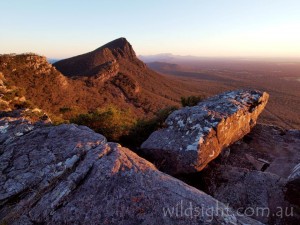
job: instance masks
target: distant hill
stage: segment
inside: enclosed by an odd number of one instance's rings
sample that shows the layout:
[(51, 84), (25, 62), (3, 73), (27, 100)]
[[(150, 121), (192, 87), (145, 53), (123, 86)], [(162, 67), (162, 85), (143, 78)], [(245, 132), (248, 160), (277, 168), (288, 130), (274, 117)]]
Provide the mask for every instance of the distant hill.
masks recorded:
[(51, 58), (47, 58), (47, 61), (52, 64), (60, 60), (60, 59)]
[(146, 63), (157, 62), (177, 63), (187, 62), (203, 60), (207, 59), (211, 59), (210, 58), (187, 55), (181, 56), (183, 55), (175, 55), (171, 53), (160, 53), (162, 54), (148, 55), (140, 55), (139, 57), (142, 61)]
[(141, 61), (137, 57), (130, 43), (124, 38), (119, 38), (91, 52), (59, 61), (52, 65), (48, 63), (46, 58), (33, 54), (11, 55), (0, 55), (0, 71), (11, 85), (21, 88), (25, 93), (26, 99), (30, 100), (33, 104), (46, 111), (58, 115), (63, 115), (64, 112), (72, 112), (72, 114), (85, 113), (89, 111), (113, 105), (121, 109), (131, 110), (134, 115), (139, 117), (154, 113), (158, 110), (167, 106), (179, 105), (180, 97), (184, 95), (189, 95), (193, 94), (187, 87), (172, 79), (161, 75), (151, 70)]
[(142, 60), (142, 61), (146, 63), (157, 62), (169, 62), (173, 60), (174, 59), (174, 55), (170, 53), (160, 53), (162, 54), (148, 55), (139, 55), (138, 58)]
[(152, 62), (146, 63), (149, 68), (153, 70), (158, 72), (163, 73), (171, 71), (177, 71), (182, 69), (182, 67), (180, 65), (176, 64), (169, 63), (163, 62), (159, 62), (155, 61), (157, 62)]

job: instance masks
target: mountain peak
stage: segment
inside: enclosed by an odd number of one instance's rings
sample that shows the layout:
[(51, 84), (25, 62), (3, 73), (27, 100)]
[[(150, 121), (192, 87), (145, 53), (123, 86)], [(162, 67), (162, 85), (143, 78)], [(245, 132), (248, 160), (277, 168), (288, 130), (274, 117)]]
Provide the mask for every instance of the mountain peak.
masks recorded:
[(94, 51), (83, 54), (59, 61), (53, 64), (57, 69), (65, 75), (71, 76), (94, 75), (98, 73), (105, 64), (115, 61), (120, 65), (126, 67), (128, 63), (132, 63), (138, 67), (145, 68), (145, 65), (137, 58), (135, 53), (130, 43), (123, 36), (110, 42), (94, 50)]
[(129, 42), (128, 42), (126, 38), (122, 37), (119, 38), (114, 40), (108, 43), (101, 47), (111, 48), (109, 49), (120, 48), (124, 48), (124, 47), (129, 45), (131, 46)]
[(136, 55), (130, 43), (123, 37), (116, 39), (102, 46), (94, 51), (95, 52), (100, 52), (104, 50), (105, 49), (109, 49), (112, 53), (117, 59), (124, 58), (131, 59), (135, 59), (136, 57)]

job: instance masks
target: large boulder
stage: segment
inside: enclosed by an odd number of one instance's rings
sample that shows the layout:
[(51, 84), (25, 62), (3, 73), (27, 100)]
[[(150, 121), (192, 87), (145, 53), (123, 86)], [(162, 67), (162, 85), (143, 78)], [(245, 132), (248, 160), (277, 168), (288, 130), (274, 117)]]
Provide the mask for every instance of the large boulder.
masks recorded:
[(238, 140), (248, 133), (255, 124), (258, 117), (266, 105), (269, 97), (268, 93), (255, 90), (239, 90), (224, 93), (210, 98), (193, 107), (186, 107), (173, 112), (166, 120), (166, 128), (154, 132), (150, 136), (141, 146), (143, 154), (152, 161), (162, 170), (170, 174), (190, 173), (202, 170), (206, 165), (220, 154), (221, 150)]
[(0, 124), (0, 224), (119, 224), (261, 224), (256, 221), (237, 213), (212, 197), (176, 179), (157, 170), (154, 165), (127, 149), (115, 143), (108, 143), (104, 137), (83, 126), (69, 125), (49, 126), (41, 123), (33, 124), (19, 118), (1, 118)]

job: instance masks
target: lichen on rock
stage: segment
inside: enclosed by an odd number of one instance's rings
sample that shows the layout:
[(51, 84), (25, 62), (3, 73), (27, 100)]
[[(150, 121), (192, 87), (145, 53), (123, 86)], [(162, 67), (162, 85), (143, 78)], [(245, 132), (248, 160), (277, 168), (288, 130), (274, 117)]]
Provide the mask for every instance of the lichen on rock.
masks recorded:
[(254, 90), (238, 90), (224, 93), (210, 98), (193, 107), (186, 107), (173, 112), (166, 120), (167, 128), (159, 130), (151, 134), (149, 138), (142, 144), (143, 153), (151, 159), (158, 162), (165, 161), (166, 167), (161, 168), (170, 174), (183, 173), (188, 173), (202, 170), (208, 163), (219, 155), (222, 149), (243, 137), (245, 134), (249, 133), (251, 129), (256, 123), (258, 116), (262, 111), (267, 103), (269, 95), (265, 92)]

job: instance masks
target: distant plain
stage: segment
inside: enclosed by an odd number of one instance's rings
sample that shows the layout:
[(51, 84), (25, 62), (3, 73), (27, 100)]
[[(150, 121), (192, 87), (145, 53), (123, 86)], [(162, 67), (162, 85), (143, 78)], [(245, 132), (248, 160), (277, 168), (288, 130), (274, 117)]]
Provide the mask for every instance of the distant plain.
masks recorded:
[(148, 62), (156, 59), (153, 56), (147, 61), (147, 57), (143, 58), (149, 67), (161, 74), (179, 81), (185, 86), (189, 86), (191, 92), (202, 94), (209, 96), (228, 90), (243, 88), (252, 88), (267, 91), (270, 95), (269, 102), (258, 122), (275, 125), (285, 128), (292, 129), (300, 129), (300, 61), (291, 59), (273, 59), (269, 60), (265, 59), (215, 59), (211, 58), (195, 59), (175, 58), (169, 57), (164, 60), (162, 56), (157, 62)]

